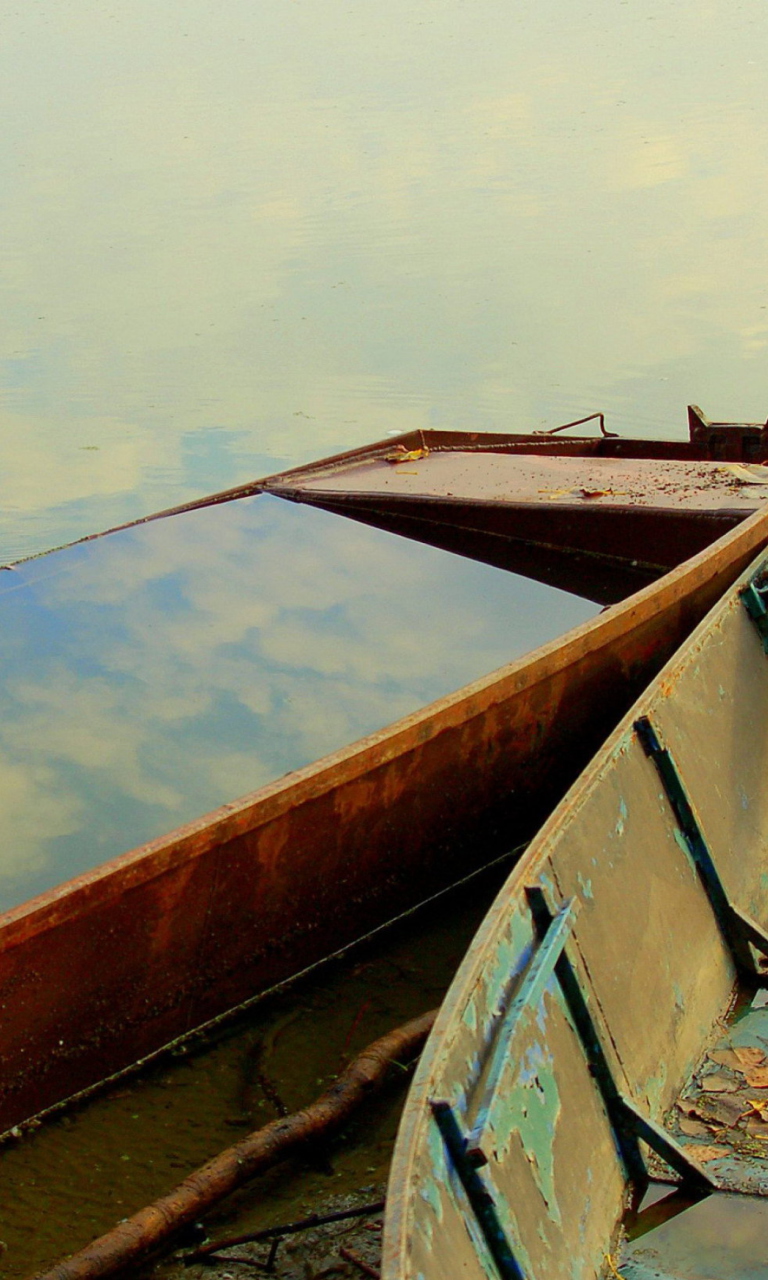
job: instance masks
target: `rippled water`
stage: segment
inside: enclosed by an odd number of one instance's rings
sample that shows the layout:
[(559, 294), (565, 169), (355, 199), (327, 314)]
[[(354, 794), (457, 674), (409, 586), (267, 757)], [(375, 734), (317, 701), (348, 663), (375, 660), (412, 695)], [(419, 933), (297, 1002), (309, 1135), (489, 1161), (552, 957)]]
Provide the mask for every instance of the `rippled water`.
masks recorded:
[(682, 434), (686, 401), (698, 401), (714, 418), (766, 416), (768, 117), (763, 61), (766, 8), (759, 2), (620, 0), (511, 6), (503, 0), (389, 0), (287, 0), (169, 3), (32, 0), (2, 7), (0, 220), (2, 224), (0, 559), (8, 559), (333, 449), (415, 426), (530, 429), (603, 407), (615, 429)]

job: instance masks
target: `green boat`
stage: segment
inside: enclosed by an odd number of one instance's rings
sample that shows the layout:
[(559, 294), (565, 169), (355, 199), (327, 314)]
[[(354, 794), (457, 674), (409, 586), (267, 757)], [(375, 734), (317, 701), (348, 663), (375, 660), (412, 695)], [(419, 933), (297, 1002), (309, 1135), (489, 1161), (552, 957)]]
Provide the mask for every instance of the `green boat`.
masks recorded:
[(631, 1280), (698, 1280), (765, 1275), (764, 1247), (745, 1261), (744, 1223), (765, 1240), (768, 1187), (768, 789), (768, 559), (761, 553), (656, 677), (544, 825), (498, 896), (454, 980), (419, 1066), (403, 1116), (390, 1181), (382, 1273), (385, 1280), (613, 1278)]

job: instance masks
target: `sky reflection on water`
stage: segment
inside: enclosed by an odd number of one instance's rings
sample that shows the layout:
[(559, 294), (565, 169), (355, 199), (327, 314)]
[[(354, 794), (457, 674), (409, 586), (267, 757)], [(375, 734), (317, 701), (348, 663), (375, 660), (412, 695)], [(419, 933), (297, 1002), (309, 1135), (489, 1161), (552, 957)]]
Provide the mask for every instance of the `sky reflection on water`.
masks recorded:
[(384, 7), (357, 0), (232, 3), (69, 0), (10, 6), (2, 2), (0, 217), (2, 224), (0, 559), (11, 559), (311, 457), (419, 425), (523, 431), (606, 409), (613, 430), (682, 435), (689, 399), (719, 419), (760, 419), (767, 412), (768, 107), (762, 57), (767, 18), (762, 2), (602, 0), (578, 8), (558, 0), (517, 7), (504, 0), (392, 0)]
[(595, 605), (479, 564), (311, 509), (261, 495), (156, 521), (56, 552), (0, 574), (0, 906), (7, 907), (334, 750), (509, 661), (597, 612)]

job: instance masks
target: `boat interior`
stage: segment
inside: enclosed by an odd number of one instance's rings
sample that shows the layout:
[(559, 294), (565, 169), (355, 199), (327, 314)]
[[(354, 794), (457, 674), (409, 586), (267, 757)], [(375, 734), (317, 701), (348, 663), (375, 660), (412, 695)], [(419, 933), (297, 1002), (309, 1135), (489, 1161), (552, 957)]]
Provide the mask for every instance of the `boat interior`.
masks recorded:
[[(391, 1174), (384, 1252), (384, 1280), (490, 1277), (650, 1280), (705, 1280), (712, 1276), (758, 1276), (755, 1248), (768, 1226), (768, 874), (768, 796), (764, 782), (768, 760), (768, 562), (763, 554), (693, 634), (627, 716), (543, 828), (499, 895), (456, 976), (419, 1067), (406, 1108)], [(719, 1225), (721, 1235), (689, 1229), (688, 1211)]]

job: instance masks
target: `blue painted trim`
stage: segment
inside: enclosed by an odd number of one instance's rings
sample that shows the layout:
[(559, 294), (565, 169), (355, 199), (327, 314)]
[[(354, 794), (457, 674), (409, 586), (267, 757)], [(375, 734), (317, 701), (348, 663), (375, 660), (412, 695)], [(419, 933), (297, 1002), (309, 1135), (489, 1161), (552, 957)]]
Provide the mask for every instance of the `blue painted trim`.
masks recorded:
[[(665, 1130), (646, 1117), (618, 1089), (577, 972), (563, 950), (555, 970), (582, 1044), (593, 1077), (600, 1091), (614, 1134), (618, 1149), (628, 1177), (638, 1192), (648, 1183), (648, 1174), (639, 1145), (640, 1138), (678, 1172), (686, 1184), (701, 1190), (712, 1191), (716, 1185), (697, 1162), (689, 1157)], [(539, 933), (548, 929), (553, 918), (543, 890), (537, 887), (525, 889)]]
[(450, 1104), (446, 1101), (432, 1100), (430, 1104), (433, 1116), (439, 1128), (449, 1158), (461, 1182), (502, 1280), (527, 1280), (514, 1255), (498, 1218), (493, 1198), (474, 1166), (467, 1158), (466, 1143)]
[[(600, 1092), (614, 1135), (618, 1151), (628, 1179), (640, 1190), (647, 1185), (648, 1175), (636, 1136), (632, 1128), (628, 1127), (619, 1092), (578, 975), (564, 950), (556, 963), (555, 971), (589, 1066), (590, 1072)], [(525, 889), (539, 938), (545, 938), (554, 917), (543, 889), (537, 885)]]
[(483, 1150), (483, 1142), (506, 1062), (509, 1056), (511, 1043), (521, 1018), (527, 1009), (538, 1005), (573, 928), (579, 904), (574, 897), (564, 904), (552, 921), (510, 1006), (494, 1045), (486, 1074), (482, 1098), (479, 1104), (474, 1125), (467, 1142), (467, 1158), (477, 1166), (487, 1163), (487, 1157)]

